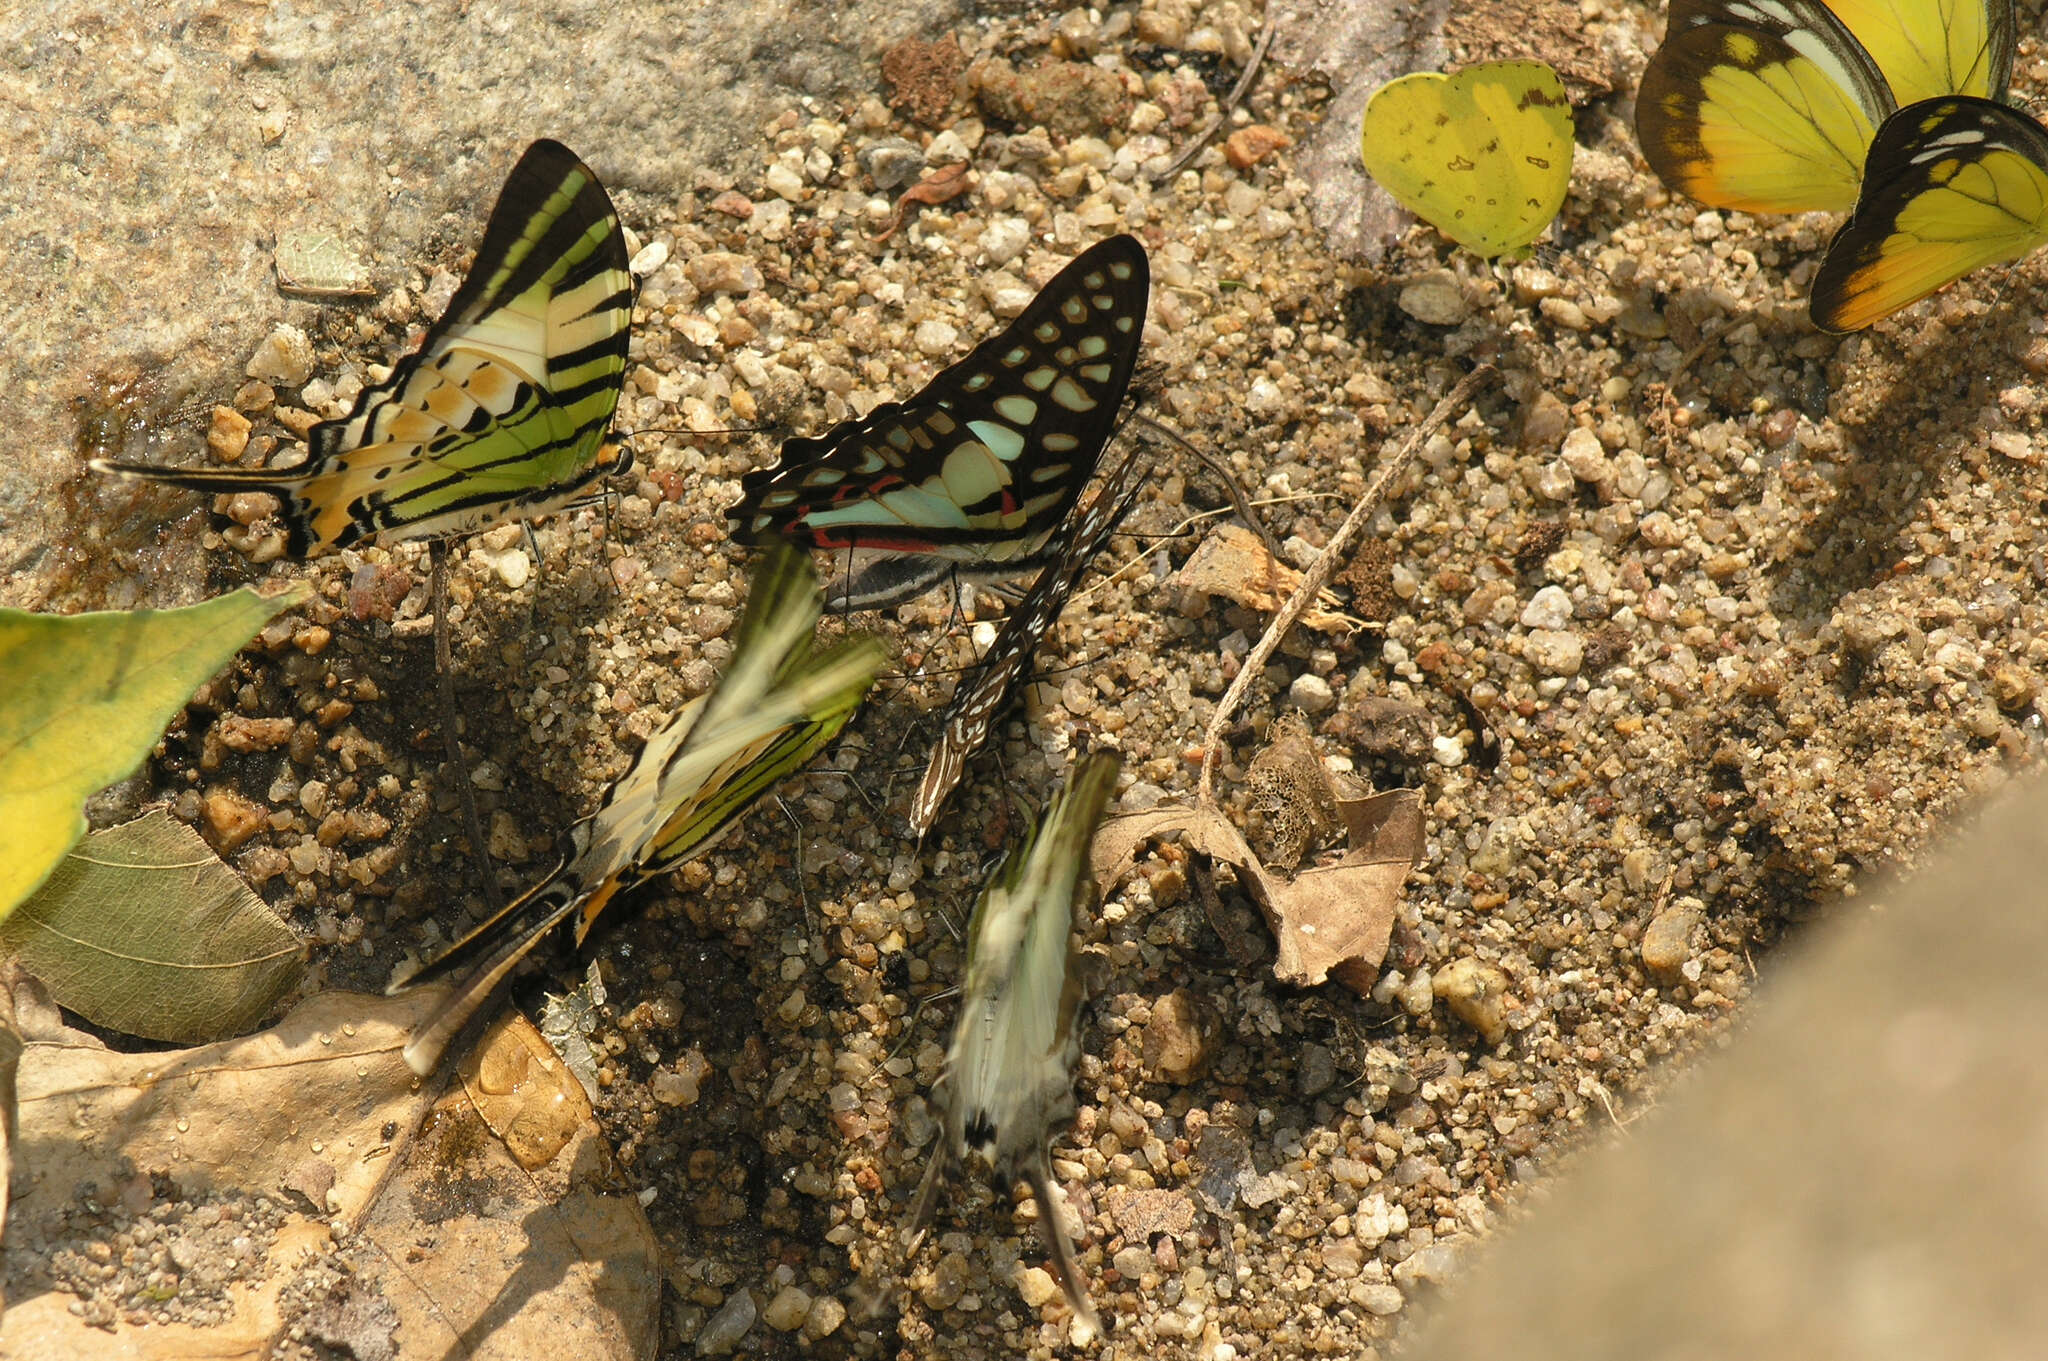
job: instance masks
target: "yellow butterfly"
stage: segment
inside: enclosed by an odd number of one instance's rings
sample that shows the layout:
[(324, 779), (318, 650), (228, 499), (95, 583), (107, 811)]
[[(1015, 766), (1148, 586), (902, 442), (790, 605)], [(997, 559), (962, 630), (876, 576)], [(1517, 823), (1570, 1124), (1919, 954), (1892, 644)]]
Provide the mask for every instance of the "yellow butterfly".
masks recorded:
[(1762, 212), (1847, 211), (1857, 204), (1868, 149), (1882, 123), (1903, 104), (1957, 93), (1998, 99), (2009, 81), (2016, 36), (2011, 0), (1685, 0), (1672, 0), (1665, 42), (1652, 58), (1637, 91), (1637, 132), (1646, 158), (1664, 183), (1710, 206)]
[(1559, 213), (1569, 185), (1575, 132), (1569, 102), (1556, 72), (1540, 61), (1498, 61), (1475, 65), (1448, 76), (1426, 72), (1403, 76), (1381, 87), (1368, 102), (1363, 119), (1361, 154), (1368, 173), (1402, 205), (1450, 239), (1487, 259), (1520, 250), (1533, 242)]
[(1852, 216), (1833, 239), (1812, 285), (1811, 314), (1816, 325), (1827, 332), (1851, 332), (1868, 326), (1981, 266), (2019, 258), (2048, 242), (2048, 133), (2032, 118), (1991, 100), (1957, 96), (1920, 101), (1891, 116), (1879, 131), (1869, 153), (1863, 190)]

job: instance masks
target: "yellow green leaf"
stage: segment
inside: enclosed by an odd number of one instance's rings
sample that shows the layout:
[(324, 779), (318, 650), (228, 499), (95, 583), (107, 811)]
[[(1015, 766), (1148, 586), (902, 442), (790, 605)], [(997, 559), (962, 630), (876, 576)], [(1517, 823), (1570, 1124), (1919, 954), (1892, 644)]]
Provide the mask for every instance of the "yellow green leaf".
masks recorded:
[(248, 588), (184, 609), (51, 616), (0, 608), (0, 798), (0, 921), (44, 880), (85, 829), (81, 806), (92, 793), (131, 774), (151, 751), (171, 718), (270, 618), (303, 600), (310, 589), (302, 583), (268, 597)]
[(128, 823), (91, 833), (66, 854), (42, 886), (0, 928), (0, 956), (12, 959), (47, 986), (53, 999), (97, 1024), (124, 1033), (180, 1043), (207, 1042), (243, 1033), (258, 1023), (299, 976), (303, 951), (295, 934), (189, 827), (156, 810)]

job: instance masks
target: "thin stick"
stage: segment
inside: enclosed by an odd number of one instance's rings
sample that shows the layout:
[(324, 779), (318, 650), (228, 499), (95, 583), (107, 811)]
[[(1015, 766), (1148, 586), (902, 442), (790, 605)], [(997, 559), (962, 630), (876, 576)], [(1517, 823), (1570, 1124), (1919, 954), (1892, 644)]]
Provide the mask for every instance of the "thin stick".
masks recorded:
[(1195, 139), (1189, 143), (1166, 169), (1153, 177), (1153, 184), (1161, 183), (1176, 176), (1211, 139), (1243, 99), (1260, 68), (1276, 27), (1276, 6), (1269, 3), (1262, 28), (1246, 66), (1235, 86), (1218, 111)]
[(481, 870), (482, 886), (488, 910), (494, 916), (503, 910), (504, 902), (491, 863), (474, 792), (455, 729), (458, 715), (452, 672), (447, 614), (447, 545), (444, 539), (430, 540), (431, 585), (430, 594), (435, 617), (435, 661), (442, 707), (441, 723), (446, 759), (453, 773), (475, 859)]
[(1222, 746), (1224, 730), (1267, 661), (1296, 620), (1318, 596), (1353, 540), (1377, 509), (1394, 480), (1410, 466), (1425, 441), (1455, 413), (1467, 407), (1475, 393), (1497, 375), (1493, 366), (1483, 365), (1466, 375), (1411, 434), (1405, 444), (1374, 476), (1359, 501), (1300, 580), (1296, 588), (1243, 661), (1241, 669), (1217, 707), (1204, 734), (1204, 749), (1197, 790), (1198, 804), (1213, 806), (1213, 776)]

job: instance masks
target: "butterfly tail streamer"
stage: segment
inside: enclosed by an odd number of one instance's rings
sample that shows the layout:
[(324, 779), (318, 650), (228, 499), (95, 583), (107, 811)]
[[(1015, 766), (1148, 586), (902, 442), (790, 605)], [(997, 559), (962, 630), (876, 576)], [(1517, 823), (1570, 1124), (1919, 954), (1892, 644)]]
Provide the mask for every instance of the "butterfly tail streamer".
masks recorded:
[(134, 463), (94, 457), (87, 465), (96, 473), (155, 482), (192, 491), (226, 494), (251, 492), (268, 493), (284, 499), (295, 498), (302, 483), (292, 477), (292, 470), (172, 467)]
[(558, 867), (548, 878), (467, 935), (444, 955), (390, 990), (396, 992), (452, 982), (451, 990), (413, 1030), (402, 1055), (410, 1070), (424, 1077), (432, 1072), (449, 1043), (516, 964), (590, 896), (569, 866)]
[(906, 1256), (914, 1255), (923, 1241), (934, 1216), (939, 1191), (948, 1177), (955, 1160), (953, 1142), (942, 1132), (935, 1142), (914, 1198), (906, 1234)]
[(1013, 609), (981, 662), (959, 682), (925, 772), (910, 804), (909, 826), (920, 842), (929, 832), (946, 800), (1016, 694), (1043, 637), (1058, 617), (1083, 571), (1101, 553), (1134, 505), (1151, 466), (1135, 449), (1110, 473), (1093, 498), (1074, 513), (1055, 540), (1064, 540), (1059, 559), (1045, 568), (1022, 602)]
[(1048, 1252), (1054, 1273), (1073, 1311), (1091, 1331), (1099, 1335), (1105, 1330), (1089, 1298), (1073, 1244), (1066, 1231), (1061, 1208), (1064, 1198), (1055, 1198), (1049, 1157), (1042, 1148), (1038, 1157), (1026, 1163), (1021, 1170), (1037, 1204), (1041, 1238)]

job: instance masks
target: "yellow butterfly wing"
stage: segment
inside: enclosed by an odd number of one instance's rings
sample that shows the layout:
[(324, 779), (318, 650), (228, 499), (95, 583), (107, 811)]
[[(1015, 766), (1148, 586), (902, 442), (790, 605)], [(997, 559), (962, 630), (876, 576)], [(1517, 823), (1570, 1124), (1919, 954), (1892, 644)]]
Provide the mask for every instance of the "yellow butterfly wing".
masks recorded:
[(1367, 104), (1362, 129), (1362, 156), (1369, 173), (1404, 207), (1451, 239), (1487, 259), (1521, 249), (1538, 238), (1560, 210), (1569, 185), (1574, 131), (1569, 101), (1555, 71), (1541, 62), (1505, 61), (1479, 64), (1449, 76), (1423, 72), (1401, 77), (1380, 88)]
[(1900, 106), (1953, 93), (1993, 99), (2002, 99), (2009, 82), (2015, 47), (2015, 19), (2011, 0), (1828, 0), (1829, 7), (1864, 47), (1887, 80)]
[(1841, 333), (1861, 329), (1924, 297), (1974, 268), (2023, 256), (2048, 241), (2048, 132), (2032, 119), (1992, 100), (1958, 96), (1925, 101), (1901, 110), (1883, 125), (1870, 149), (1868, 184), (1855, 212), (1833, 239), (1814, 281), (1811, 302), (1813, 321), (1823, 330)]
[(1673, 0), (1664, 43), (1653, 56), (1638, 87), (1637, 139), (1654, 171), (1667, 185), (1709, 206), (1757, 212), (1847, 211), (1855, 205), (1867, 146), (1896, 103), (1879, 67), (1839, 18), (1818, 0)]

